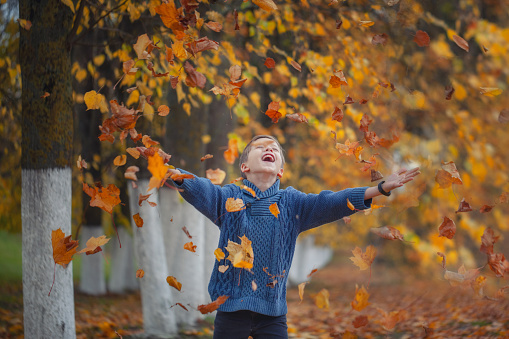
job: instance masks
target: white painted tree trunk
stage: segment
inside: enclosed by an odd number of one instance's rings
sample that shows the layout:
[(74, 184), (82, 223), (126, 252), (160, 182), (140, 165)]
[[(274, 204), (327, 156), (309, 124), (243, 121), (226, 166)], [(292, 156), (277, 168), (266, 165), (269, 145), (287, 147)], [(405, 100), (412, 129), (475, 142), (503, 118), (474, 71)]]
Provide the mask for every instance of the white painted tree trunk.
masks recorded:
[[(216, 258), (215, 257), (214, 252), (218, 247), (219, 238), (220, 232), (218, 227), (208, 219), (204, 217), (205, 229), (205, 244), (204, 267), (204, 288), (206, 293), (206, 297), (210, 298), (208, 295), (208, 285), (214, 266)], [(208, 299), (206, 300), (213, 301)]]
[[(86, 294), (97, 296), (106, 294), (106, 287), (103, 252), (99, 252), (91, 255), (82, 254), (79, 291)], [(96, 226), (82, 225), (80, 232), (80, 244), (84, 246), (91, 237), (99, 237), (105, 234), (101, 226)]]
[(129, 195), (130, 209), (133, 214), (139, 213), (144, 222), (143, 228), (138, 228), (132, 220), (132, 226), (134, 234), (135, 257), (139, 268), (144, 270), (145, 274), (140, 280), (144, 326), (145, 334), (161, 337), (169, 337), (177, 332), (177, 328), (175, 318), (170, 308), (173, 304), (170, 291), (170, 287), (166, 281), (168, 274), (165, 251), (161, 227), (161, 220), (159, 214), (162, 208), (159, 204), (158, 193), (156, 190), (152, 190), (149, 200), (158, 204), (158, 207), (151, 207), (147, 202), (143, 202), (141, 208), (138, 204), (138, 200), (139, 194), (147, 194), (148, 180), (139, 180), (137, 189), (133, 189), (129, 184)]
[(22, 219), (22, 249), (24, 333), (25, 338), (76, 338), (75, 325), (74, 302), (72, 271), (72, 261), (66, 269), (60, 265), (56, 265), (55, 282), (50, 296), (48, 296), (53, 280), (55, 263), (53, 259), (52, 238), (52, 230), (62, 229), (66, 236), (71, 234), (71, 168), (63, 169), (46, 169), (42, 170), (22, 169), (22, 197), (21, 201)]
[(327, 246), (316, 246), (314, 243), (314, 235), (309, 235), (304, 237), (300, 236), (297, 242), (291, 268), (289, 274), (288, 282), (291, 284), (296, 285), (308, 280), (307, 276), (314, 268), (319, 269), (323, 267), (331, 260), (333, 253), (332, 249)]
[[(174, 276), (182, 285), (181, 293), (172, 288), (173, 300), (189, 306), (189, 313), (179, 307), (174, 307), (173, 311), (177, 318), (177, 323), (181, 326), (194, 326), (197, 320), (204, 317), (196, 309), (198, 305), (208, 303), (210, 299), (205, 287), (204, 280), (209, 278), (204, 275), (205, 240), (204, 223), (206, 218), (191, 205), (181, 199), (177, 191), (170, 189), (163, 189), (161, 193), (161, 208), (163, 220), (163, 230), (167, 252), (169, 275)], [(197, 246), (195, 254), (183, 248), (184, 244), (192, 241)], [(185, 225), (193, 239), (189, 239), (182, 229)]]
[(111, 256), (111, 264), (110, 275), (108, 283), (108, 292), (120, 294), (130, 291), (134, 291), (139, 289), (139, 279), (137, 279), (135, 274), (137, 270), (134, 261), (134, 245), (133, 236), (123, 226), (117, 225), (119, 235), (122, 246), (122, 248), (119, 247), (118, 239), (114, 236), (108, 243)]

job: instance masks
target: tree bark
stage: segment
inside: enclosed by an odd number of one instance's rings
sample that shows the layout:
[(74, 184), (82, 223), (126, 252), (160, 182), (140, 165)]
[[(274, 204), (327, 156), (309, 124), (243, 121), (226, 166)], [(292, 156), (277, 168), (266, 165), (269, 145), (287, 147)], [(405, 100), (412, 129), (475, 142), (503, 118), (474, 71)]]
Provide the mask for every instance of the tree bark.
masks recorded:
[(291, 268), (289, 272), (288, 282), (294, 285), (298, 285), (298, 284), (308, 280), (307, 276), (314, 268), (319, 269), (325, 266), (331, 260), (333, 253), (332, 249), (327, 246), (316, 246), (314, 243), (314, 236), (310, 235), (305, 237), (301, 236), (299, 238), (296, 245)]
[[(22, 244), (24, 319), (24, 334), (26, 338), (75, 338), (74, 301), (73, 294), (72, 263), (66, 268), (55, 264), (52, 255), (51, 234), (53, 230), (60, 228), (68, 236), (71, 232), (71, 167), (73, 131), (72, 97), (69, 47), (66, 40), (73, 24), (73, 12), (59, 0), (43, 0), (39, 1), (21, 0), (19, 6), (19, 17), (31, 21), (33, 26), (30, 30), (20, 29), (20, 58), (22, 82)], [(50, 296), (48, 296), (53, 278), (55, 271), (55, 284)], [(45, 92), (51, 93), (49, 97), (40, 98)]]
[(122, 244), (122, 248), (120, 248), (116, 237), (110, 240), (111, 265), (111, 269), (108, 284), (108, 291), (112, 293), (120, 294), (131, 291), (135, 291), (139, 289), (139, 282), (135, 275), (137, 269), (134, 263), (134, 258), (133, 254), (135, 250), (133, 237), (125, 227), (121, 225), (117, 225), (120, 239)]

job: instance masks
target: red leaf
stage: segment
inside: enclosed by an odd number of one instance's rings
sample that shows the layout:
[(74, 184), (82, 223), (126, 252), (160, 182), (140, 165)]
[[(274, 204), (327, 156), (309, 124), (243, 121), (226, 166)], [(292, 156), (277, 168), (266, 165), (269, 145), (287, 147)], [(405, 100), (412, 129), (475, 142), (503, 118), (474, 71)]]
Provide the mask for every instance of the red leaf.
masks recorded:
[(267, 68), (271, 69), (275, 67), (275, 63), (274, 59), (273, 59), (269, 57), (268, 57), (265, 62), (264, 64)]
[(456, 212), (456, 213), (463, 212), (467, 212), (472, 211), (472, 209), (468, 202), (465, 201), (465, 199), (464, 197), (461, 201), (457, 211)]
[(417, 31), (415, 36), (414, 37), (413, 41), (416, 42), (419, 47), (429, 46), (430, 41), (430, 37), (429, 36), (425, 31), (420, 30), (418, 31)]

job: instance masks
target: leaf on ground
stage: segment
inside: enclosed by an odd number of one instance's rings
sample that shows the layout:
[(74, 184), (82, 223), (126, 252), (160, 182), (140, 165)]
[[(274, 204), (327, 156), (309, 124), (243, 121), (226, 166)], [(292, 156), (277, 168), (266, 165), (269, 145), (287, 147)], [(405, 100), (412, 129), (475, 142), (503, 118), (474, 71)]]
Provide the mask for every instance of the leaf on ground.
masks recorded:
[(362, 270), (365, 270), (369, 268), (376, 257), (377, 251), (375, 247), (371, 245), (369, 245), (366, 249), (365, 253), (363, 253), (361, 248), (357, 247), (356, 246), (354, 250), (352, 250), (352, 252), (354, 256), (349, 258), (351, 261)]
[(172, 276), (168, 276), (166, 279), (167, 283), (171, 286), (178, 290), (179, 291), (181, 291), (182, 284), (174, 277)]
[(382, 326), (385, 330), (390, 331), (394, 328), (399, 321), (403, 319), (404, 313), (404, 311), (392, 311), (388, 313), (384, 310), (380, 308), (377, 307), (378, 312), (382, 315)]
[(363, 285), (360, 290), (356, 284), (356, 290), (354, 299), (351, 303), (352, 310), (353, 309), (359, 311), (361, 311), (371, 303), (368, 302), (369, 296), (369, 294)]
[(71, 261), (73, 256), (76, 252), (79, 241), (71, 239), (72, 235), (66, 237), (64, 232), (60, 228), (52, 231), (52, 239), (53, 257), (55, 264), (61, 265), (65, 268)]
[(439, 237), (445, 237), (451, 240), (454, 236), (456, 231), (456, 226), (454, 222), (449, 218), (445, 216), (444, 215), (444, 219), (442, 223), (439, 227)]
[(95, 237), (91, 237), (86, 243), (86, 247), (77, 253), (80, 253), (78, 254), (85, 253), (86, 253), (86, 255), (94, 254), (98, 252), (102, 251), (101, 246), (105, 245), (110, 239), (108, 238), (104, 235), (101, 236), (96, 238)]
[(207, 314), (216, 310), (230, 297), (228, 296), (224, 295), (219, 297), (214, 301), (208, 304), (204, 305), (199, 305), (197, 309), (199, 311), (203, 314)]
[(365, 326), (369, 323), (368, 318), (367, 316), (363, 315), (358, 315), (352, 322), (352, 326), (353, 324), (354, 328), (359, 328)]

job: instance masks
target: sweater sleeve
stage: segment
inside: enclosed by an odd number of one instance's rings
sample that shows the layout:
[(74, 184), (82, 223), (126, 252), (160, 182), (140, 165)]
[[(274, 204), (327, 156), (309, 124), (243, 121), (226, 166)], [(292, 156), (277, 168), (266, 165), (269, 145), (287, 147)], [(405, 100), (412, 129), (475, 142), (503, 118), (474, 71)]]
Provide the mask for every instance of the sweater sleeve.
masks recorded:
[[(193, 179), (183, 179), (181, 184), (174, 182), (174, 184), (179, 190), (182, 197), (204, 215), (217, 225), (219, 226), (217, 221), (221, 213), (222, 203), (225, 189), (218, 185), (214, 185), (209, 179), (195, 176)], [(184, 170), (178, 169), (184, 174), (193, 174)]]
[[(321, 225), (332, 222), (353, 214), (358, 210), (363, 210), (371, 207), (372, 199), (364, 200), (365, 191), (369, 187), (360, 187), (358, 188), (351, 188), (336, 192), (325, 190), (317, 194), (306, 194), (296, 190), (295, 213), (299, 223), (299, 233)], [(355, 208), (353, 211), (347, 206), (347, 200), (351, 202)]]

